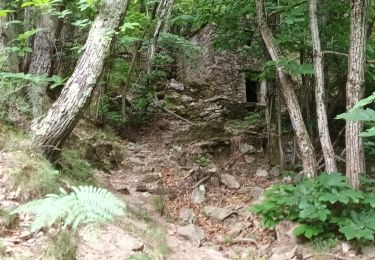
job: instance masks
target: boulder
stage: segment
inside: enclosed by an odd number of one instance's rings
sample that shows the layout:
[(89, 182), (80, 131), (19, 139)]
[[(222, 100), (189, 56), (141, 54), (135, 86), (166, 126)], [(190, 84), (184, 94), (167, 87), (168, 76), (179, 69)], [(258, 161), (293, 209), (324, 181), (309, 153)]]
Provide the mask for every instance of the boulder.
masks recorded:
[(224, 174), (220, 176), (220, 182), (225, 186), (230, 189), (238, 189), (240, 188), (240, 184), (239, 183), (234, 176), (228, 174)]
[(238, 222), (231, 225), (230, 226), (230, 231), (228, 233), (229, 236), (234, 237), (238, 236), (240, 233), (249, 227), (250, 227), (251, 223), (249, 222)]
[(255, 157), (251, 155), (245, 155), (244, 157), (246, 162), (249, 164), (251, 164), (255, 161)]

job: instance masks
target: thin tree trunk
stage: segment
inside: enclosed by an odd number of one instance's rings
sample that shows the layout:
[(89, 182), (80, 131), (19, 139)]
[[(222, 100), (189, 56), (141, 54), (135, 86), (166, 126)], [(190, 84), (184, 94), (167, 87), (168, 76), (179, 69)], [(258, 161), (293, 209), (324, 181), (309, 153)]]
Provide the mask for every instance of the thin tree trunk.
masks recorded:
[[(303, 120), (301, 112), (296, 95), (295, 95), (290, 78), (284, 70), (280, 67), (278, 67), (277, 72), (280, 82), (281, 93), (283, 95), (296, 136), (298, 145), (301, 152), (301, 156), (304, 172), (309, 177), (314, 177), (316, 174), (316, 162), (314, 148), (311, 142)], [(264, 5), (262, 0), (256, 0), (256, 6), (260, 32), (264, 42), (273, 61), (278, 61), (281, 56), (280, 51), (277, 46), (273, 42), (273, 36), (268, 25), (264, 9)]]
[(317, 0), (310, 0), (310, 25), (312, 41), (313, 49), (314, 60), (315, 78), (315, 90), (316, 108), (319, 137), (324, 158), (325, 162), (325, 168), (327, 173), (332, 173), (337, 172), (334, 150), (332, 144), (329, 133), (329, 129), (326, 109), (325, 102), (324, 76), (323, 57), (320, 40), (318, 23), (317, 16)]
[[(351, 0), (350, 44), (348, 67), (348, 77), (346, 87), (346, 92), (347, 100), (346, 104), (347, 110), (350, 110), (357, 102), (363, 98), (364, 92), (364, 74), (365, 56), (366, 34), (366, 24), (367, 8), (368, 4), (367, 0)], [(358, 188), (360, 184), (358, 175), (365, 172), (365, 163), (363, 142), (359, 135), (362, 131), (363, 126), (362, 122), (356, 121), (347, 121), (346, 126), (346, 174), (349, 181), (354, 188)]]
[(155, 55), (156, 47), (160, 33), (162, 30), (165, 23), (165, 19), (168, 12), (170, 12), (175, 0), (162, 0), (161, 4), (160, 2), (159, 8), (156, 15), (158, 19), (154, 32), (150, 45), (148, 49), (148, 65), (147, 74), (150, 74), (152, 67), (153, 60)]
[(115, 30), (123, 19), (125, 13), (130, 0), (107, 0), (102, 2), (99, 13), (92, 24), (86, 43), (84, 47), (84, 51), (78, 62), (74, 71), (62, 91), (59, 97), (49, 110), (45, 116), (33, 122), (31, 129), (34, 144), (52, 160), (56, 158), (63, 143), (75, 126), (79, 119), (81, 114), (91, 95), (103, 69), (105, 60), (109, 53)]
[[(35, 75), (49, 75), (51, 71), (52, 67), (52, 62), (55, 51), (55, 37), (57, 34), (56, 30), (57, 28), (57, 23), (49, 13), (43, 13), (39, 15), (37, 25), (38, 28), (43, 29), (43, 31), (37, 33), (34, 38), (33, 47), (33, 51), (31, 55), (31, 61), (29, 67), (28, 73)], [(46, 110), (50, 102), (50, 101), (47, 95), (47, 84), (35, 86), (32, 85), (28, 86), (28, 94), (30, 101), (32, 105), (32, 113), (34, 119), (42, 115)]]

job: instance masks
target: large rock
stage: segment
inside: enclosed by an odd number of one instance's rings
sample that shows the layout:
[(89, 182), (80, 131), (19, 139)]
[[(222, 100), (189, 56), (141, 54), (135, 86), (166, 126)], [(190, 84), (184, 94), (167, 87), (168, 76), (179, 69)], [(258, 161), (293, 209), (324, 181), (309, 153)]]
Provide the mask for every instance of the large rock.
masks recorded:
[(226, 208), (222, 208), (211, 206), (205, 206), (203, 209), (204, 213), (210, 218), (216, 221), (220, 221), (220, 222), (224, 220), (236, 212)]
[(128, 259), (129, 257), (137, 252), (142, 251), (145, 245), (139, 240), (135, 238), (127, 233), (122, 229), (116, 226), (112, 225), (107, 225), (88, 232), (86, 230), (80, 231), (78, 237), (76, 259), (81, 260), (96, 260), (107, 259), (111, 260), (124, 259)]
[(228, 174), (224, 174), (220, 176), (220, 180), (223, 185), (230, 189), (238, 189), (240, 188), (240, 184), (239, 183), (234, 176)]
[(177, 232), (177, 234), (188, 239), (189, 240), (196, 246), (199, 247), (201, 243), (201, 242), (204, 238), (205, 237), (204, 232), (200, 227), (193, 224), (190, 224), (186, 226), (182, 226), (178, 227)]

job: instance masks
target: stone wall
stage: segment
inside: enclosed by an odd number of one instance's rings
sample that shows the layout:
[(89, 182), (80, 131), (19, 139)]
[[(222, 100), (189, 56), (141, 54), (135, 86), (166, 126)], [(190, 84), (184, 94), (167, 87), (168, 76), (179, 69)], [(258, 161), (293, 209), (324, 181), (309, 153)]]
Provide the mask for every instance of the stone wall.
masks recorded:
[(237, 103), (246, 102), (246, 87), (245, 74), (239, 58), (235, 53), (221, 53), (215, 50), (212, 45), (215, 37), (215, 27), (212, 25), (208, 25), (199, 31), (191, 40), (201, 47), (201, 54), (192, 62), (187, 63), (183, 61), (178, 61), (178, 80), (188, 85), (203, 86), (207, 88), (205, 92), (207, 98), (215, 96), (223, 96), (229, 101)]

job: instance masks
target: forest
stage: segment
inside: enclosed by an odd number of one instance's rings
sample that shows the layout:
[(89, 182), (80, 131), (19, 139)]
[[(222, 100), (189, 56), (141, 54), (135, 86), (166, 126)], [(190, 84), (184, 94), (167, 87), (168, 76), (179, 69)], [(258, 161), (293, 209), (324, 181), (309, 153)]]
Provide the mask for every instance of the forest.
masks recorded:
[(156, 260), (287, 259), (375, 259), (375, 71), (375, 2), (370, 0), (44, 0), (0, 0), (0, 259)]

